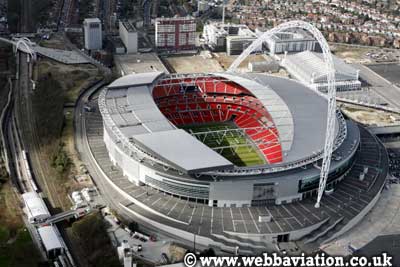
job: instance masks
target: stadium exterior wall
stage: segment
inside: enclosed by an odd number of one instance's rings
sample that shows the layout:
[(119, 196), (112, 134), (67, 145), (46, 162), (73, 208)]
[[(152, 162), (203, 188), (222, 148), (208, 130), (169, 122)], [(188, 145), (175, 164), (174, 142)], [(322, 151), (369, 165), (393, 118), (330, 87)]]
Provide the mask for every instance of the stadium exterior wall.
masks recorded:
[[(268, 177), (250, 176), (243, 179), (233, 179), (222, 181), (201, 181), (194, 179), (183, 182), (179, 177), (175, 178), (169, 174), (164, 175), (161, 171), (153, 169), (149, 166), (145, 165), (131, 157), (122, 149), (118, 143), (113, 140), (109, 133), (110, 130), (104, 127), (104, 141), (113, 164), (119, 166), (128, 180), (136, 185), (147, 185), (158, 190), (177, 196), (195, 200), (195, 201), (202, 200), (210, 206), (223, 207), (238, 207), (251, 206), (254, 199), (254, 185), (268, 184), (274, 186), (274, 203), (278, 205), (295, 201), (302, 200), (304, 192), (299, 193), (299, 183), (306, 177), (301, 172), (302, 168), (297, 170), (295, 175), (287, 175), (283, 173), (274, 177)], [(182, 187), (182, 190), (169, 190), (162, 187), (164, 183), (172, 184), (174, 188)], [(202, 192), (204, 196), (194, 196), (192, 192), (198, 192)], [(351, 160), (345, 159), (342, 164), (347, 164)], [(185, 194), (185, 190), (189, 188), (192, 190)], [(318, 180), (318, 172), (314, 178)], [(336, 169), (341, 168), (340, 164)], [(336, 178), (341, 180), (341, 177)], [(354, 154), (349, 157), (352, 158)]]

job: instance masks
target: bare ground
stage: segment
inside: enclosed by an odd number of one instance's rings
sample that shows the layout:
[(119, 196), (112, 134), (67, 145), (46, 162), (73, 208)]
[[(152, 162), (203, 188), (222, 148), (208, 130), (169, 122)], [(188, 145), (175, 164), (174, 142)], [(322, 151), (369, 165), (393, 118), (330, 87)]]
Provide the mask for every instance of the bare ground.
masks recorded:
[(193, 56), (183, 56), (169, 57), (165, 59), (175, 71), (177, 73), (191, 73), (214, 72), (222, 72), (223, 70), (216, 59), (200, 55)]

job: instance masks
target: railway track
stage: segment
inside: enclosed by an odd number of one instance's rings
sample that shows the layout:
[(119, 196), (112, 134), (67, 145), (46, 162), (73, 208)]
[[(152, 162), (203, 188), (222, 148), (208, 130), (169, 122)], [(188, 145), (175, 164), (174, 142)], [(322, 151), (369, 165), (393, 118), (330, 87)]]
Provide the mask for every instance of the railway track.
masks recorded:
[[(32, 102), (30, 98), (31, 91), (30, 82), (30, 77), (31, 69), (26, 60), (27, 54), (21, 54), (18, 59), (19, 71), (19, 80), (16, 80), (16, 88), (15, 93), (10, 105), (5, 113), (2, 126), (2, 132), (8, 158), (8, 164), (13, 183), (17, 189), (20, 195), (30, 192), (34, 192), (39, 193), (40, 190), (35, 181), (36, 169), (39, 169), (39, 174), (42, 166), (40, 160), (39, 151), (40, 143), (34, 143), (40, 139), (35, 130), (35, 121), (32, 112)], [(61, 232), (60, 238), (60, 242), (65, 249), (65, 255), (60, 256), (62, 260), (57, 262), (63, 262), (62, 266), (76, 266), (66, 243), (64, 229), (59, 229), (53, 224), (54, 231)], [(37, 244), (40, 244), (40, 233), (37, 228), (28, 223), (27, 226)], [(54, 184), (48, 184), (45, 177), (41, 177), (47, 190), (55, 190)], [(33, 160), (39, 160), (38, 165), (31, 165), (29, 158)], [(48, 198), (52, 197), (51, 191), (47, 191)], [(25, 151), (28, 149), (32, 149), (30, 155)]]
[(34, 114), (32, 103), (32, 97), (33, 91), (31, 90), (30, 75), (31, 69), (27, 66), (30, 64), (24, 64), (27, 54), (20, 55), (20, 72), (19, 89), (15, 97), (15, 109), (16, 123), (18, 126), (21, 133), (21, 138), (23, 141), (24, 149), (29, 152), (30, 160), (35, 178), (37, 178), (39, 185), (43, 189), (54, 208), (57, 207), (67, 208), (64, 203), (54, 183), (48, 181), (52, 172), (49, 168), (48, 164), (43, 164), (43, 162), (49, 161), (49, 157), (44, 158), (42, 151), (43, 148), (40, 142), (40, 138), (37, 133), (37, 127), (41, 127), (38, 124)]
[(19, 190), (22, 193), (33, 191), (30, 179), (32, 176), (26, 168), (25, 162), (23, 159), (25, 155), (25, 151), (21, 143), (20, 138), (15, 122), (15, 118), (12, 113), (8, 126), (7, 133), (7, 139), (13, 156), (12, 161), (13, 162), (16, 176), (16, 183), (18, 184)]

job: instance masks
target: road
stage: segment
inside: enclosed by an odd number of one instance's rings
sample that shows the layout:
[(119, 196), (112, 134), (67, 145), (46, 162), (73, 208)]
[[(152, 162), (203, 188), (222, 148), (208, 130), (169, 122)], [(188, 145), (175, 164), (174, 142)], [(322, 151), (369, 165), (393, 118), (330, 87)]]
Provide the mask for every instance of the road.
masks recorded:
[(359, 64), (354, 64), (355, 68), (360, 70), (360, 77), (371, 85), (371, 88), (387, 101), (391, 105), (396, 108), (400, 108), (400, 88), (394, 85), (390, 82), (371, 70), (366, 66)]

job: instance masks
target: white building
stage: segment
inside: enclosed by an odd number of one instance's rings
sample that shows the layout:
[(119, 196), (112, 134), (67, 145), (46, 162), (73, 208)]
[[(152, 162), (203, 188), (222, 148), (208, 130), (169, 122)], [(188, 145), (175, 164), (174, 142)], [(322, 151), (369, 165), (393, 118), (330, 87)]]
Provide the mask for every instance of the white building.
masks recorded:
[[(323, 92), (327, 92), (327, 76), (328, 70), (324, 61), (321, 53), (306, 51), (298, 53), (285, 55), (282, 61), (282, 66), (286, 68), (289, 73), (298, 80), (310, 88)], [(337, 91), (357, 90), (361, 89), (361, 83), (359, 80), (359, 71), (336, 56), (332, 55), (335, 69), (335, 73), (336, 87)]]
[[(308, 50), (309, 51), (315, 51), (317, 43), (317, 41), (307, 32), (303, 30), (299, 29), (294, 32), (284, 32), (276, 33), (266, 40), (266, 44), (271, 55), (277, 54), (281, 54), (285, 52), (300, 52)], [(257, 29), (256, 32), (258, 36), (262, 35), (264, 33)]]
[[(203, 36), (205, 43), (211, 50), (216, 51), (226, 51), (228, 55), (235, 55), (239, 54), (250, 44), (257, 39), (257, 35), (252, 31), (245, 25), (237, 24), (226, 24), (219, 22), (214, 22), (205, 25), (203, 29)], [(261, 51), (262, 47), (260, 46), (258, 50)]]
[(90, 50), (98, 50), (102, 49), (102, 28), (101, 21), (97, 18), (89, 18), (84, 20), (83, 26), (84, 30), (84, 43), (85, 49)]
[(119, 21), (119, 35), (126, 49), (126, 53), (130, 54), (133, 53), (137, 53), (138, 51), (138, 34), (136, 29), (133, 24), (127, 21)]

